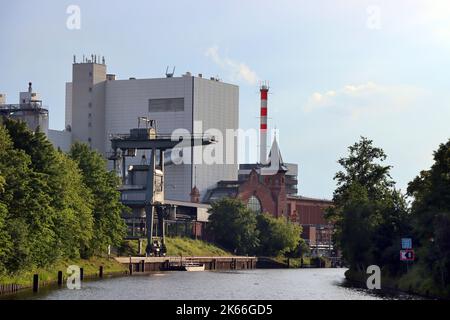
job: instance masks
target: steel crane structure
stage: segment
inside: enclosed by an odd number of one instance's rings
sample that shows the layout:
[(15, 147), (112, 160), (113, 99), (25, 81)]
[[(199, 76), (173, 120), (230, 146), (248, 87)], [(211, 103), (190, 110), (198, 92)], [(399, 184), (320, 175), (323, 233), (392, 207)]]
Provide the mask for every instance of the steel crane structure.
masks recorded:
[[(164, 153), (175, 148), (192, 148), (198, 146), (208, 145), (215, 142), (214, 138), (203, 135), (193, 135), (172, 137), (171, 135), (158, 134), (156, 130), (156, 121), (143, 117), (138, 117), (138, 128), (131, 129), (129, 134), (119, 134), (111, 136), (111, 142), (112, 152), (108, 158), (114, 162), (114, 168), (116, 169), (117, 162), (121, 159), (122, 184), (126, 185), (126, 157), (135, 157), (137, 154), (137, 150), (145, 150), (143, 158), (147, 167), (145, 192), (145, 196), (136, 200), (145, 208), (147, 248), (146, 249), (146, 255), (156, 255), (165, 253), (165, 247), (164, 220), (170, 207), (164, 200)], [(160, 233), (160, 237), (154, 237), (153, 232), (154, 218), (155, 214), (157, 215)], [(155, 238), (161, 238), (161, 246), (159, 243)], [(141, 127), (141, 122), (145, 122), (145, 126)], [(150, 156), (147, 158), (146, 152)]]

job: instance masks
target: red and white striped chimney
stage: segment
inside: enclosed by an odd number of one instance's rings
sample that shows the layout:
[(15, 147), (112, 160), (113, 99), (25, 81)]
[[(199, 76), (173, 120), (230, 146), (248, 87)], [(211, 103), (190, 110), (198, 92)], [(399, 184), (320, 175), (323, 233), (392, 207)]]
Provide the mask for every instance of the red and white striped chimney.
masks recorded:
[(260, 88), (261, 101), (260, 126), (260, 163), (265, 164), (267, 160), (267, 107), (267, 103), (269, 87), (266, 83), (263, 83)]

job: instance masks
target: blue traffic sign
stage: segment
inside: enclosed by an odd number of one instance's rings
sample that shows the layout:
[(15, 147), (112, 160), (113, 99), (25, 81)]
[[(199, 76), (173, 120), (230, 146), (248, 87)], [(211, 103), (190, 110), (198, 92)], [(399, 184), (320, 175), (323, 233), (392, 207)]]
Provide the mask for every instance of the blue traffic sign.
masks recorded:
[(402, 237), (401, 242), (402, 249), (412, 249), (412, 239), (410, 238), (403, 238)]

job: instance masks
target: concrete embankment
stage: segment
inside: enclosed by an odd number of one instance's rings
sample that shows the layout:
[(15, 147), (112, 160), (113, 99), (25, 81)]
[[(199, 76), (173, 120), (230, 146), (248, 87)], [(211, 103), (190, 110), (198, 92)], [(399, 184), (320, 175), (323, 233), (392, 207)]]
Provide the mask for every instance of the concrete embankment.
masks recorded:
[[(191, 262), (197, 262), (205, 265), (205, 270), (234, 270), (255, 269), (257, 266), (257, 257), (237, 256), (197, 257), (193, 256), (185, 257), (179, 257), (173, 256), (171, 257), (120, 257), (114, 258), (116, 265), (123, 265), (123, 271), (112, 272), (108, 270), (103, 270), (102, 266), (96, 266), (88, 268), (83, 263), (84, 271), (83, 280), (92, 279), (99, 279), (108, 276), (120, 276), (131, 275), (137, 272), (157, 272), (167, 270), (171, 264), (183, 264)], [(20, 291), (33, 289), (33, 282), (22, 284), (0, 284), (0, 295), (14, 294)], [(42, 274), (38, 274), (38, 288), (43, 287), (60, 284), (61, 285), (68, 279), (66, 274), (58, 281), (56, 277), (58, 270), (66, 270), (56, 268), (54, 272), (54, 277), (47, 279), (42, 279)], [(100, 271), (95, 272), (95, 268)], [(30, 275), (30, 279), (34, 278)]]
[(190, 262), (197, 262), (205, 265), (205, 270), (232, 270), (255, 269), (257, 265), (257, 258), (255, 257), (240, 256), (220, 257), (194, 257), (196, 256), (182, 257), (172, 256), (168, 257), (118, 257), (114, 259), (119, 262), (125, 265), (128, 265), (130, 272), (147, 272), (167, 270), (170, 265), (177, 264), (182, 264)]
[(113, 259), (98, 257), (93, 257), (90, 259), (84, 259), (62, 260), (46, 267), (29, 269), (14, 274), (4, 275), (0, 275), (0, 295), (14, 294), (23, 290), (33, 289), (33, 285), (37, 285), (37, 288), (61, 284), (66, 282), (68, 277), (72, 273), (68, 271), (68, 266), (79, 266), (83, 271), (83, 279), (94, 279), (113, 276), (122, 276), (127, 274), (128, 268), (119, 263)]

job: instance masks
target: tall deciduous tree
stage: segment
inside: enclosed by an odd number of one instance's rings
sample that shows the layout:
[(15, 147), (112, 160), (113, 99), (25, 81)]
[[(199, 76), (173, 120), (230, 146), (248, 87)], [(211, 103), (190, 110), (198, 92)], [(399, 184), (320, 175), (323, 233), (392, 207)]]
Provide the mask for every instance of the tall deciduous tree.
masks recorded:
[(83, 174), (83, 182), (90, 190), (93, 197), (93, 218), (94, 227), (90, 250), (86, 252), (86, 255), (97, 253), (105, 252), (108, 245), (119, 245), (126, 232), (126, 227), (124, 221), (121, 217), (121, 213), (125, 208), (120, 201), (120, 194), (117, 189), (120, 182), (118, 177), (112, 172), (108, 172), (106, 166), (106, 162), (102, 156), (97, 152), (91, 149), (85, 144), (76, 142), (72, 147), (69, 154), (72, 159), (77, 163)]
[(259, 242), (258, 253), (262, 255), (272, 256), (276, 256), (295, 250), (299, 244), (301, 232), (301, 227), (288, 221), (284, 218), (276, 218), (266, 213), (257, 216), (257, 228), (259, 232)]
[(414, 217), (414, 226), (419, 242), (420, 249), (418, 255), (421, 264), (425, 269), (425, 274), (431, 274), (433, 280), (436, 286), (443, 288), (450, 294), (450, 140), (445, 144), (441, 144), (438, 149), (434, 154), (434, 163), (430, 169), (431, 170), (423, 171), (408, 185), (408, 193), (415, 198), (412, 205), (412, 210)]
[(333, 198), (334, 206), (327, 210), (327, 218), (336, 224), (335, 240), (337, 245), (342, 251), (343, 256), (353, 269), (363, 271), (370, 264), (375, 264), (387, 267), (391, 273), (397, 273), (401, 269), (398, 259), (398, 253), (400, 238), (410, 233), (409, 222), (409, 214), (405, 198), (399, 191), (395, 190), (394, 183), (389, 174), (390, 166), (382, 165), (387, 156), (382, 149), (374, 146), (372, 140), (362, 137), (360, 141), (349, 147), (349, 155), (338, 161), (344, 170), (338, 172), (334, 179), (338, 182)]
[[(4, 203), (0, 201), (0, 274), (6, 271), (5, 262), (7, 258), (11, 253), (11, 240), (8, 232), (6, 228), (6, 221), (8, 210), (7, 212), (7, 207)], [(4, 189), (5, 181), (4, 177), (0, 175), (0, 195), (4, 193)], [(2, 144), (1, 137), (1, 132), (0, 135), (0, 149)]]
[(57, 247), (61, 252), (61, 257), (79, 258), (81, 253), (86, 252), (90, 246), (90, 242), (93, 237), (94, 231), (94, 219), (92, 213), (94, 203), (92, 194), (89, 188), (87, 188), (83, 182), (83, 176), (75, 161), (74, 161), (64, 154), (58, 153), (55, 158), (58, 175), (53, 178), (53, 192), (58, 195), (53, 203), (56, 210), (56, 214), (54, 222), (57, 239)]
[[(14, 132), (13, 128), (20, 127), (24, 124), (19, 122), (7, 121), (7, 126), (2, 127), (1, 139), (2, 143), (0, 161), (0, 170), (5, 180), (4, 190), (0, 200), (7, 208), (7, 228), (14, 251), (5, 261), (9, 270), (17, 270), (33, 264), (38, 265), (44, 265), (54, 260), (56, 252), (54, 247), (55, 237), (53, 222), (54, 211), (51, 205), (51, 198), (48, 191), (46, 175), (33, 170), (31, 158), (25, 151), (14, 147), (14, 141), (19, 139), (8, 134), (9, 128)], [(23, 139), (32, 138), (29, 136)]]
[(216, 242), (231, 251), (241, 254), (246, 254), (253, 253), (259, 245), (256, 215), (253, 211), (249, 209), (239, 200), (227, 198), (222, 199), (213, 203), (209, 212), (211, 213), (208, 226), (209, 232), (213, 235)]

